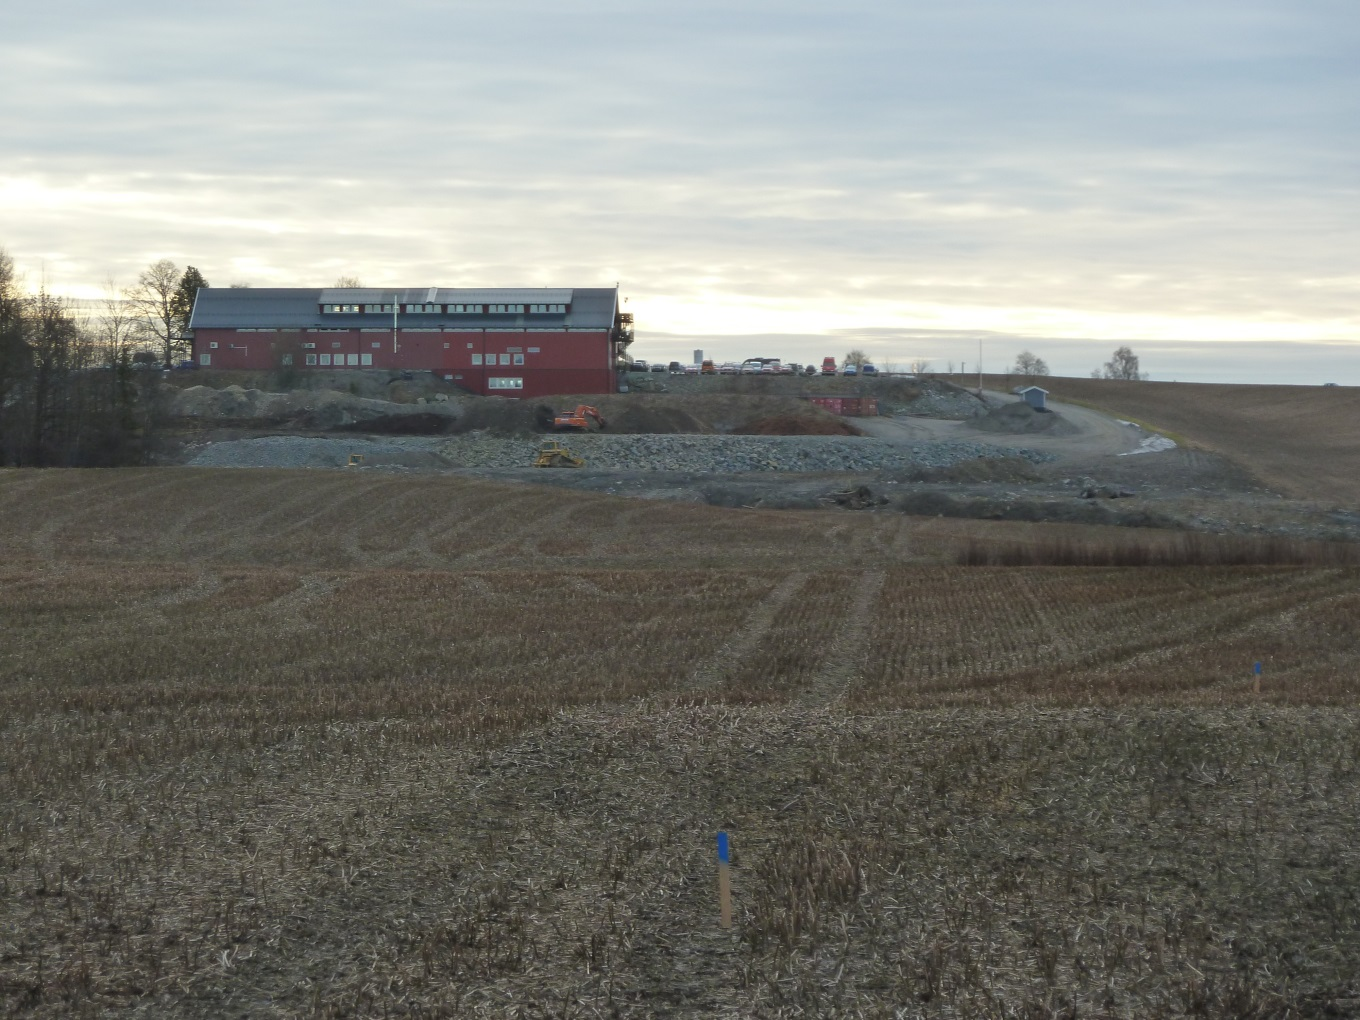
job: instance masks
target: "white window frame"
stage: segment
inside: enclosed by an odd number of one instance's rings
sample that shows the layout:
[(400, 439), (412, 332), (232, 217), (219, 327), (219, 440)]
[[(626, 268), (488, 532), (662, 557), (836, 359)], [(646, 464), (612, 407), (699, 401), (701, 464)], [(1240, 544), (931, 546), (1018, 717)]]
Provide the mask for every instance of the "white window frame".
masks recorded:
[(305, 363), (309, 366), (315, 366), (318, 362), (318, 356), (314, 353), (307, 353), (305, 356)]
[(523, 381), (522, 377), (489, 377), (487, 381), (487, 389), (512, 390), (519, 390), (523, 389)]

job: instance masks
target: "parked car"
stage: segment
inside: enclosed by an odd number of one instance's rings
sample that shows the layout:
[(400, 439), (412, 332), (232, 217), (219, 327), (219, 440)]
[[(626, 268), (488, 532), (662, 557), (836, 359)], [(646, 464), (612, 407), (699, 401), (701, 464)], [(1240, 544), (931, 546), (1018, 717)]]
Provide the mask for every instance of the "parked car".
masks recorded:
[(764, 369), (764, 363), (759, 359), (749, 359), (740, 364), (740, 374), (760, 374)]
[(672, 374), (683, 374), (686, 368), (679, 361), (671, 361), (668, 367), (668, 371)]
[(627, 371), (636, 372), (648, 372), (649, 368), (648, 363), (644, 360), (636, 360), (631, 363)]
[(837, 364), (835, 358), (829, 356), (823, 359), (821, 370), (821, 374), (825, 376), (833, 376), (837, 374)]
[(816, 376), (818, 374), (818, 370), (815, 365), (809, 364), (803, 369), (803, 374), (808, 377)]
[(667, 367), (658, 361), (650, 366), (650, 372), (655, 373), (663, 373), (667, 372)]
[(731, 375), (739, 373), (740, 366), (734, 362), (725, 362), (717, 370), (719, 374)]
[(867, 362), (860, 366), (859, 373), (866, 376), (871, 375), (875, 376), (878, 375), (878, 369), (871, 363)]
[(716, 365), (714, 361), (706, 359), (702, 363), (700, 369), (700, 373), (709, 375), (716, 374), (721, 370)]
[(842, 370), (842, 376), (853, 376), (857, 375), (857, 367), (853, 364), (846, 364)]
[(701, 366), (696, 364), (689, 364), (684, 366), (683, 370), (683, 374), (688, 375), (700, 374), (701, 370)]

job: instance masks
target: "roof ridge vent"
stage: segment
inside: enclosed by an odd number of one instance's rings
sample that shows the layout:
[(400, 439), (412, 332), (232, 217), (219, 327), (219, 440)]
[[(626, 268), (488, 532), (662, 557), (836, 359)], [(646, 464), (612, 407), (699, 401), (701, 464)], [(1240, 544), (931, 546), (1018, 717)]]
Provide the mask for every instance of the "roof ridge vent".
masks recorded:
[(438, 301), (437, 293), (439, 288), (437, 287), (429, 287), (426, 299), (426, 303), (434, 303)]

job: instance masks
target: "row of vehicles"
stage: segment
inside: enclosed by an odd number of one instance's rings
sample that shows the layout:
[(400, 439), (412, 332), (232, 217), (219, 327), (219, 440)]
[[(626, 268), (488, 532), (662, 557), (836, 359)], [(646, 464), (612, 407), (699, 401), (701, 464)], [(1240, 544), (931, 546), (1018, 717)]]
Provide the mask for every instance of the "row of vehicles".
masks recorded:
[(879, 374), (875, 366), (868, 362), (858, 365), (850, 363), (838, 368), (835, 357), (828, 357), (823, 360), (820, 370), (813, 364), (785, 363), (776, 358), (749, 358), (742, 362), (716, 362), (708, 359), (697, 365), (673, 361), (666, 365), (638, 360), (631, 362), (626, 370), (631, 372), (652, 373), (719, 375), (770, 375), (875, 376)]

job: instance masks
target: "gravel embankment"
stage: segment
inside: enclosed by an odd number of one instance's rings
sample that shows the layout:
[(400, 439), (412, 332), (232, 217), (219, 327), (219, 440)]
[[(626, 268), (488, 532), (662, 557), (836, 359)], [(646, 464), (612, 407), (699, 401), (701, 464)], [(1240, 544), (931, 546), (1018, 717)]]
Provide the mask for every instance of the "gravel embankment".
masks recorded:
[[(1018, 456), (1039, 464), (1052, 459), (1051, 455), (1022, 447), (1004, 450), (985, 444), (966, 442), (921, 443), (909, 446), (866, 437), (816, 436), (639, 435), (576, 434), (559, 437), (568, 448), (585, 458), (588, 467), (615, 470), (656, 470), (724, 473), (857, 471), (927, 467), (941, 468), (981, 457)], [(455, 437), (368, 438), (338, 439), (279, 436), (217, 443), (204, 448), (188, 462), (193, 466), (267, 467), (343, 467), (351, 454), (363, 454), (365, 466), (441, 467), (446, 466), (517, 468), (531, 465), (541, 441), (475, 433)]]

